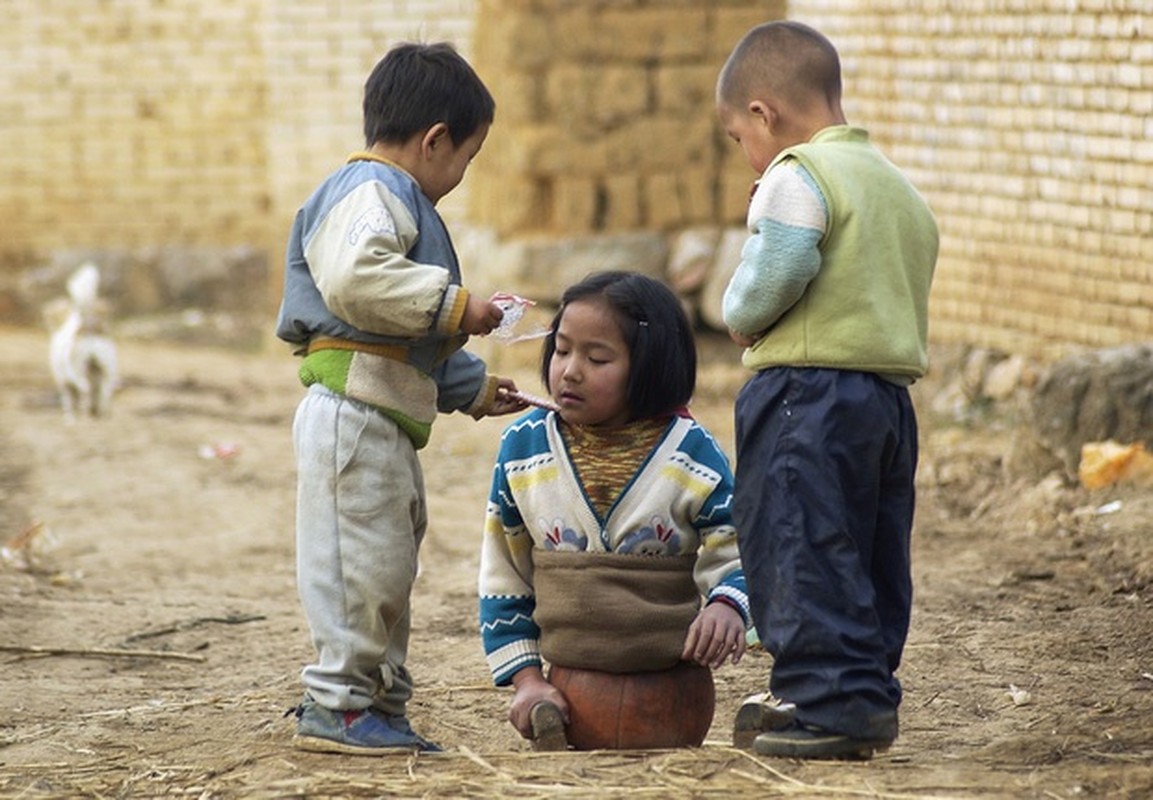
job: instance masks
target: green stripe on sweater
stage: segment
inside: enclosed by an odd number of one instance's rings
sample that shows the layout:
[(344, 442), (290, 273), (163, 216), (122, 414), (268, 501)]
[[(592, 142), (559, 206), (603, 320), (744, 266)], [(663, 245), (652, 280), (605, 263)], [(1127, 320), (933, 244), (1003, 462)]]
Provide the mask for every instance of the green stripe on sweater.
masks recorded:
[[(347, 396), (347, 379), (354, 352), (342, 350), (320, 350), (306, 356), (298, 372), (299, 377), (304, 386), (319, 384), (338, 394)], [(398, 426), (408, 435), (416, 449), (420, 449), (427, 445), (431, 434), (432, 424), (417, 421), (397, 410), (365, 403), (396, 422)]]

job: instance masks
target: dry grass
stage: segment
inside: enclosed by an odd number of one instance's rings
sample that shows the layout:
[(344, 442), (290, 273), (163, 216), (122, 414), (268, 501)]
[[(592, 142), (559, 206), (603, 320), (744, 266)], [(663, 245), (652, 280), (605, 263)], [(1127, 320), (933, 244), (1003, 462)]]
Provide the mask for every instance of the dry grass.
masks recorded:
[[(805, 783), (789, 776), (754, 755), (725, 746), (710, 743), (694, 749), (573, 753), (516, 753), (478, 754), (464, 747), (438, 755), (405, 755), (370, 759), (356, 758), (337, 765), (331, 758), (315, 761), (326, 768), (295, 777), (253, 783), (255, 762), (285, 756), (283, 750), (250, 755), (230, 768), (203, 774), (198, 768), (174, 763), (141, 768), (138, 759), (107, 760), (83, 766), (48, 763), (22, 766), (17, 770), (0, 767), (0, 794), (44, 798), (153, 796), (289, 798), (475, 798), (482, 800), (550, 798), (627, 798), (631, 800), (710, 797), (861, 797), (909, 800), (928, 800), (932, 795), (861, 788), (859, 775), (854, 774), (847, 785)], [(374, 767), (369, 771), (348, 769), (350, 765)], [(844, 764), (847, 770), (861, 769), (858, 765)], [(8, 793), (22, 786), (20, 794)]]

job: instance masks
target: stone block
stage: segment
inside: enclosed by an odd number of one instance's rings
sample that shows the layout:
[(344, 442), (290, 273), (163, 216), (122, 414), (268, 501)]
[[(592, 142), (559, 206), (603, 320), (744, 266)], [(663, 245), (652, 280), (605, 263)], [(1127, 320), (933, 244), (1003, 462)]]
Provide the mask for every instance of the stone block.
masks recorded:
[(698, 311), (700, 320), (709, 327), (718, 331), (727, 331), (722, 314), (722, 301), (724, 293), (732, 276), (740, 262), (741, 251), (748, 236), (747, 231), (742, 228), (726, 228), (721, 235), (711, 269), (702, 287), (700, 303)]
[(1031, 403), (1031, 426), (1038, 439), (1061, 458), (1069, 477), (1075, 477), (1082, 447), (1085, 443), (1112, 440), (1128, 444), (1139, 442), (1153, 447), (1150, 432), (1153, 428), (1153, 352), (1148, 345), (1126, 345), (1071, 356), (1054, 364), (1036, 388)]
[(763, 23), (786, 17), (788, 3), (784, 0), (775, 0), (767, 3), (758, 3), (754, 6), (743, 4), (733, 7), (723, 7), (713, 11), (713, 24), (708, 43), (708, 53), (716, 62), (716, 68), (718, 72), (736, 45), (751, 28)]
[(606, 127), (641, 116), (646, 112), (650, 90), (647, 70), (638, 66), (596, 66), (584, 64), (566, 64), (549, 71), (546, 86), (546, 106), (548, 115), (554, 119), (566, 119), (565, 125), (581, 129)]
[(643, 173), (679, 169), (687, 163), (711, 164), (715, 161), (714, 142), (715, 124), (711, 116), (687, 117), (680, 115), (668, 115), (640, 119), (605, 133), (601, 143), (601, 153), (606, 171), (614, 172), (634, 170)]
[(585, 175), (602, 174), (615, 168), (616, 163), (624, 158), (616, 149), (619, 137), (615, 135), (611, 136), (592, 137), (575, 129), (554, 124), (541, 124), (528, 129), (521, 129), (515, 138), (509, 137), (505, 145), (511, 161), (500, 161), (500, 167), (517, 172), (546, 176), (581, 174)]
[(593, 272), (605, 270), (630, 270), (663, 279), (668, 258), (668, 242), (662, 234), (647, 232), (635, 232), (562, 238), (537, 236), (512, 239), (500, 239), (490, 233), (474, 233), (468, 236), (468, 284), (473, 290), (488, 293), (499, 290), (512, 292), (541, 303), (555, 303), (565, 288)]
[(713, 226), (703, 226), (683, 230), (675, 234), (672, 238), (667, 274), (669, 284), (679, 295), (694, 295), (701, 290), (712, 269), (721, 235), (721, 229)]
[(552, 206), (550, 218), (550, 229), (568, 234), (589, 233), (599, 226), (598, 182), (592, 178), (580, 177), (566, 178), (562, 177), (552, 181)]
[(715, 104), (714, 98), (718, 67), (714, 65), (678, 65), (658, 67), (655, 72), (656, 100), (656, 111), (661, 112), (672, 112), (710, 115)]
[(495, 173), (478, 173), (470, 186), (469, 205), (473, 222), (492, 227), (504, 234), (516, 234), (531, 230), (539, 230), (547, 225), (548, 194), (545, 182), (520, 175), (512, 174), (502, 176)]
[(715, 168), (709, 163), (687, 167), (681, 171), (678, 184), (681, 188), (682, 210), (687, 225), (695, 225), (715, 220), (715, 195), (716, 191)]
[(650, 175), (645, 180), (645, 191), (647, 214), (647, 222), (650, 226), (666, 230), (707, 222), (713, 218), (713, 183), (711, 173), (707, 168), (687, 168), (674, 172)]
[(683, 223), (685, 218), (678, 180), (676, 173), (664, 173), (647, 176), (644, 180), (646, 217), (647, 226), (664, 230), (670, 230)]
[(682, 61), (704, 58), (707, 54), (708, 32), (707, 15), (704, 7), (681, 7), (673, 8), (651, 7), (619, 8), (613, 4), (594, 11), (591, 18), (586, 18), (593, 29), (593, 35), (583, 39), (576, 37), (563, 45), (584, 59), (626, 61), (642, 63), (657, 61)]
[(93, 247), (55, 250), (41, 265), (23, 271), (10, 294), (0, 290), (15, 311), (13, 321), (36, 323), (43, 306), (65, 296), (67, 279), (81, 263), (92, 262), (100, 273), (99, 295), (110, 305), (116, 331), (125, 335), (187, 338), (187, 329), (210, 314), (221, 324), (201, 328), (217, 345), (250, 345), (260, 339), (259, 331), (269, 326), (270, 291), (279, 292), (279, 283), (274, 285), (265, 248), (254, 247), (165, 246), (136, 248), (118, 247)]
[(640, 180), (635, 174), (613, 174), (603, 180), (603, 188), (605, 198), (604, 229), (611, 232), (635, 229), (643, 225)]
[(720, 177), (719, 203), (720, 207), (718, 216), (722, 222), (730, 224), (739, 224), (743, 226), (746, 220), (751, 188), (756, 176), (745, 164), (742, 169), (730, 168), (725, 170)]
[(530, 124), (538, 120), (545, 105), (544, 97), (545, 93), (542, 73), (538, 71), (501, 70), (501, 74), (485, 78), (496, 101), (496, 114), (495, 125), (500, 126), (496, 129), (495, 138), (509, 133), (509, 126), (526, 123)]
[(482, 2), (478, 11), (478, 25), (476, 30), (478, 58), (483, 61), (493, 57), (502, 62), (519, 70), (535, 70), (543, 68), (554, 61), (559, 35), (562, 31), (549, 16), (517, 9), (514, 13), (504, 13), (503, 3), (488, 3)]

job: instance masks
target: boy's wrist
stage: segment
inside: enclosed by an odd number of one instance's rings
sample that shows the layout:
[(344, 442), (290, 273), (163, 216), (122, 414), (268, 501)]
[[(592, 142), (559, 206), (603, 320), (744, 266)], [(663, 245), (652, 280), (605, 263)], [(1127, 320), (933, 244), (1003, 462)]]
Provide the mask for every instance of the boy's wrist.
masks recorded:
[(485, 382), (471, 405), (465, 410), (469, 415), (478, 420), (488, 415), (495, 404), (500, 384), (500, 377), (493, 375), (486, 375)]
[(461, 333), (463, 320), (469, 302), (470, 292), (462, 286), (451, 285), (447, 288), (444, 306), (437, 320), (436, 327), (438, 332), (450, 335)]

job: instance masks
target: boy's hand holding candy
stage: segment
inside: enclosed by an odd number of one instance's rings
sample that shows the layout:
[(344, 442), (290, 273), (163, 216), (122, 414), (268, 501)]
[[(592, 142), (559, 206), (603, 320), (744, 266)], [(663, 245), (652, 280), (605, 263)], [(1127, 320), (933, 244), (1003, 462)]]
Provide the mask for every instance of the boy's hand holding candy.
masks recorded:
[(495, 301), (496, 295), (493, 299), (485, 300), (475, 295), (470, 295), (460, 324), (461, 332), (471, 335), (485, 335), (490, 333), (500, 325), (504, 315), (504, 311)]
[(513, 380), (508, 378), (498, 378), (497, 391), (492, 407), (488, 412), (488, 416), (496, 416), (523, 411), (527, 408), (529, 404), (517, 389)]

